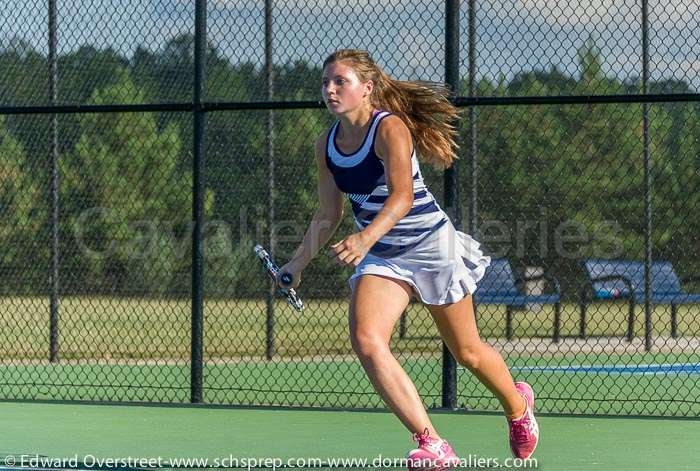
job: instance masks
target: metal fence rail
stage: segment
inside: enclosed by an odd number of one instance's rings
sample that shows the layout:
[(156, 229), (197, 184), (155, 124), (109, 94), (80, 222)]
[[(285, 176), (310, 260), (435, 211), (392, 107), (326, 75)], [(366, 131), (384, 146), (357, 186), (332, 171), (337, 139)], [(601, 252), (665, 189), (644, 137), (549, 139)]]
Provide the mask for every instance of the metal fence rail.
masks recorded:
[[(311, 162), (314, 139), (333, 122), (319, 100), (320, 62), (336, 47), (365, 48), (395, 78), (444, 81), (454, 92), (453, 101), (465, 111), (459, 125), (460, 161), (444, 174), (424, 167), (429, 186), (457, 224), (478, 238), (492, 257), (506, 259), (518, 277), (547, 273), (561, 283), (560, 341), (553, 341), (553, 306), (531, 302), (516, 308), (476, 302), (480, 335), (502, 352), (515, 377), (530, 381), (538, 391), (540, 410), (549, 412), (693, 416), (699, 415), (700, 308), (693, 295), (700, 292), (700, 218), (700, 73), (692, 53), (700, 40), (693, 1), (671, 6), (625, 1), (610, 9), (553, 2), (464, 1), (348, 2), (337, 4), (310, 1), (208, 2), (86, 2), (64, 6), (53, 1), (20, 0), (15, 18), (0, 17), (0, 157), (0, 326), (0, 396), (7, 399), (103, 400), (343, 407), (383, 407), (350, 348), (346, 324), (349, 270), (338, 269), (322, 255), (306, 270), (300, 290), (308, 306), (301, 317), (275, 299), (251, 252), (255, 243), (265, 244), (283, 262), (299, 243), (315, 207), (315, 171)], [(448, 354), (425, 309), (411, 304), (392, 338), (392, 348), (430, 407), (499, 410), (497, 400)], [(607, 285), (591, 284), (585, 260), (642, 262), (633, 290), (606, 296)], [(530, 281), (517, 285), (523, 295), (550, 291), (546, 282)], [(661, 271), (659, 262), (669, 262), (673, 272)], [(337, 234), (354, 230), (346, 220)]]

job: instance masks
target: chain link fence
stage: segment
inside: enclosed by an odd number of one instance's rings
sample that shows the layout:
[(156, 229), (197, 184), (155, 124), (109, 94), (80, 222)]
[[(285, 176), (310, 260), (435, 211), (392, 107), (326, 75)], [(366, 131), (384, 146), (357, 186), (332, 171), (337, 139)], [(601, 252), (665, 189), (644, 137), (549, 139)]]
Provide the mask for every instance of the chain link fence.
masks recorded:
[[(0, 344), (0, 397), (7, 399), (179, 402), (367, 408), (384, 407), (351, 349), (347, 325), (350, 269), (336, 267), (323, 251), (305, 271), (299, 291), (307, 307), (300, 315), (274, 296), (252, 252), (256, 242), (267, 246), (281, 265), (300, 243), (317, 203), (313, 142), (334, 120), (319, 104), (321, 64), (326, 55), (340, 47), (366, 49), (389, 74), (398, 79), (450, 81), (461, 109), (459, 163), (447, 175), (424, 166), (428, 187), (461, 226), (480, 240), (495, 262), (490, 275), (496, 282), (475, 293), (481, 337), (501, 351), (515, 378), (534, 384), (540, 412), (690, 416), (700, 414), (700, 218), (700, 64), (693, 53), (700, 42), (697, 0), (672, 5), (630, 1), (584, 5), (558, 2), (501, 0), (452, 2), (354, 0), (340, 4), (313, 1), (81, 2), (20, 0), (11, 14), (0, 14)], [(390, 346), (429, 406), (498, 411), (501, 405), (469, 372), (459, 367), (453, 384), (438, 333), (425, 307), (412, 303), (396, 327)], [(355, 231), (351, 220), (345, 219), (336, 236)]]

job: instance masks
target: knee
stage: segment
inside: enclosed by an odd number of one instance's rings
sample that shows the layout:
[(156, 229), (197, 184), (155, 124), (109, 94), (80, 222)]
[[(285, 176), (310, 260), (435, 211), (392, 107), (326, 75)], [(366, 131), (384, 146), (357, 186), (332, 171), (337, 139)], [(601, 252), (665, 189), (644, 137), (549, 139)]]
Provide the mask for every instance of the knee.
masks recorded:
[(460, 347), (457, 351), (453, 353), (457, 362), (463, 366), (471, 370), (476, 370), (479, 368), (482, 349), (481, 348), (481, 342)]
[(351, 343), (353, 350), (360, 359), (366, 358), (369, 359), (385, 353), (388, 349), (388, 344), (375, 333), (357, 331), (355, 332), (351, 332)]

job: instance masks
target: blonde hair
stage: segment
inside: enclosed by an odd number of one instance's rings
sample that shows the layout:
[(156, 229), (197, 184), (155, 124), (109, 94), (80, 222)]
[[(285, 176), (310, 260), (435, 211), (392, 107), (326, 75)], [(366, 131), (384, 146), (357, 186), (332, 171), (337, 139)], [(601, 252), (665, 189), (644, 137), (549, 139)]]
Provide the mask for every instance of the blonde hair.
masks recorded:
[(328, 56), (323, 63), (323, 68), (332, 63), (341, 62), (354, 70), (362, 82), (373, 81), (374, 89), (370, 97), (371, 104), (377, 108), (389, 111), (402, 119), (409, 129), (415, 141), (417, 155), (422, 160), (438, 168), (448, 168), (458, 158), (455, 151), (458, 147), (455, 141), (457, 132), (453, 124), (454, 120), (459, 117), (459, 110), (448, 101), (449, 89), (442, 83), (423, 81), (403, 81), (392, 79), (373, 61), (366, 50), (340, 49)]

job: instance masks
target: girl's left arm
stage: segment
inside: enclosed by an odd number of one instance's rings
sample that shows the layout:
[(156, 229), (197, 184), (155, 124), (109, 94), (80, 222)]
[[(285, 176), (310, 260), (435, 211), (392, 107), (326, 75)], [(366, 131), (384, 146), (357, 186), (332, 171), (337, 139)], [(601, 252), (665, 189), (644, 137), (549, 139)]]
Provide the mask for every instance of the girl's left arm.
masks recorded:
[(372, 246), (384, 236), (400, 220), (410, 211), (414, 201), (412, 170), (412, 141), (410, 131), (400, 118), (392, 114), (383, 119), (380, 123), (375, 140), (375, 150), (379, 158), (383, 160), (389, 195), (385, 202), (383, 207), (371, 223), (360, 232), (352, 234), (331, 247), (331, 252), (339, 263), (357, 266)]

